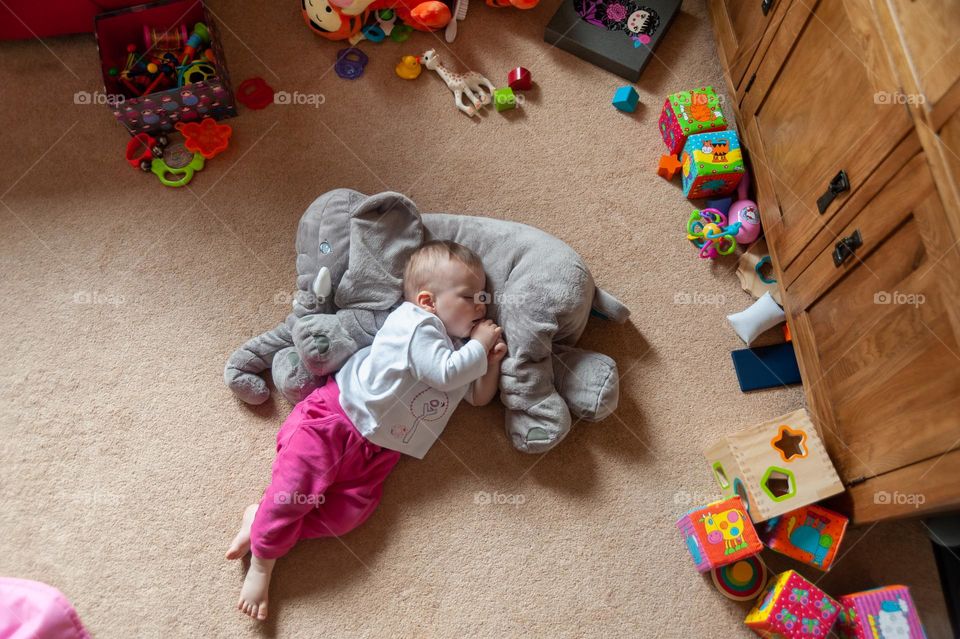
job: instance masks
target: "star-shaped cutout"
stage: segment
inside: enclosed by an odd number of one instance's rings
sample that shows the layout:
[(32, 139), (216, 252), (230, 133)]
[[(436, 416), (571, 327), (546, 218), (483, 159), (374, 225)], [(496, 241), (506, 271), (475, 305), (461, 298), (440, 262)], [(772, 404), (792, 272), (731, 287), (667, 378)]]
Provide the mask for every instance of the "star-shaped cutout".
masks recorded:
[(796, 431), (785, 425), (780, 425), (778, 436), (771, 441), (771, 445), (777, 450), (781, 458), (786, 462), (791, 462), (795, 457), (803, 458), (807, 456), (808, 450), (806, 444), (806, 433), (800, 429)]

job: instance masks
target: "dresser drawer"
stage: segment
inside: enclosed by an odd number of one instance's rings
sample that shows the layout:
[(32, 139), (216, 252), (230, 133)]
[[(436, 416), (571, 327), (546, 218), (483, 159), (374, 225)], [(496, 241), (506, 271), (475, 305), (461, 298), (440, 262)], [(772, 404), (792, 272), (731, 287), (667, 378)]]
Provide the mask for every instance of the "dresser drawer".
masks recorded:
[(792, 0), (708, 0), (708, 8), (710, 12), (719, 51), (731, 84), (731, 94), (737, 97), (738, 102), (748, 81), (745, 77), (745, 73), (755, 56), (762, 56), (766, 50), (789, 5)]
[[(876, 196), (840, 231), (836, 241), (824, 248), (786, 290), (785, 296), (809, 404), (843, 482), (853, 484), (948, 453), (960, 440), (960, 255), (953, 234), (944, 233), (944, 210), (923, 152), (913, 156)], [(960, 483), (960, 468), (944, 468), (940, 471), (952, 473)]]
[[(762, 62), (757, 67), (757, 78), (741, 104), (741, 118), (755, 120), (758, 138), (753, 143), (762, 145), (766, 172), (771, 176), (776, 210), (767, 213), (777, 219), (779, 228), (771, 248), (778, 254), (782, 268), (787, 269), (817, 233), (909, 132), (913, 123), (907, 108), (877, 98), (897, 88), (868, 0), (822, 0), (818, 2), (792, 2)], [(849, 186), (829, 198), (831, 184), (839, 184), (841, 170)]]
[(937, 130), (946, 119), (960, 107), (960, 48), (957, 44), (957, 35), (960, 31), (960, 13), (956, 0), (878, 0), (875, 4), (880, 25), (893, 55), (902, 83), (903, 92), (890, 99), (917, 106), (929, 126)]

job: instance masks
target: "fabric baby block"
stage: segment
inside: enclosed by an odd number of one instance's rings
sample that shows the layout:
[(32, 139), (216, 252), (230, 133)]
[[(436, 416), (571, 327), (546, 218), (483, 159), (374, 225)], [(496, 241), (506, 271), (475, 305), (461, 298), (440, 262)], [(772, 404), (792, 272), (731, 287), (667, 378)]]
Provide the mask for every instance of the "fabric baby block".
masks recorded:
[(829, 570), (836, 556), (846, 530), (848, 518), (841, 514), (815, 504), (797, 509), (767, 522), (767, 533), (761, 533), (761, 537), (766, 547), (823, 571)]
[(745, 624), (761, 637), (781, 637), (785, 639), (822, 639), (827, 636), (840, 611), (840, 604), (793, 570), (789, 570), (778, 575), (745, 619)]
[(875, 637), (894, 637), (906, 639), (925, 639), (926, 636), (907, 586), (895, 585), (846, 595), (840, 598), (841, 609), (838, 619), (837, 631), (841, 639), (871, 639)]
[(728, 130), (693, 135), (688, 138), (681, 154), (682, 184), (683, 193), (689, 199), (723, 196), (733, 192), (738, 185), (745, 171), (740, 143), (736, 131)]
[(714, 502), (685, 514), (676, 524), (679, 529), (698, 571), (702, 573), (718, 567), (730, 564), (760, 552), (763, 546), (739, 496), (728, 499)]
[(727, 124), (720, 107), (720, 101), (712, 85), (673, 94), (666, 99), (659, 120), (659, 126), (662, 138), (670, 153), (676, 155), (683, 149), (689, 136), (694, 134), (726, 129)]

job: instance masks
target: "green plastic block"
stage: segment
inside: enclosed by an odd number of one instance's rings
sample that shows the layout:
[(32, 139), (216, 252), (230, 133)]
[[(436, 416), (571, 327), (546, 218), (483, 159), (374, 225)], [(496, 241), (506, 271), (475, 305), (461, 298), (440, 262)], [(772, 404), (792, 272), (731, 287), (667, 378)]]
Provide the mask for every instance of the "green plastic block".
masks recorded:
[(512, 88), (508, 87), (494, 89), (493, 98), (495, 109), (499, 112), (512, 109), (516, 107), (516, 97)]

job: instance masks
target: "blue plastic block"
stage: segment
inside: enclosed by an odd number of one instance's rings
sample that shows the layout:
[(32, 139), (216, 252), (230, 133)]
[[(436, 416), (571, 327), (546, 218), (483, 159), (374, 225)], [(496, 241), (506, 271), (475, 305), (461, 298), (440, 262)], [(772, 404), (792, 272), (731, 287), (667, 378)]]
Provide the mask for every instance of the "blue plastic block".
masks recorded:
[(707, 200), (706, 208), (712, 208), (718, 210), (726, 216), (728, 214), (734, 198), (728, 197), (724, 198), (712, 199)]
[(636, 90), (631, 86), (627, 85), (618, 88), (615, 92), (612, 103), (618, 110), (626, 112), (634, 112), (639, 102), (639, 96)]

